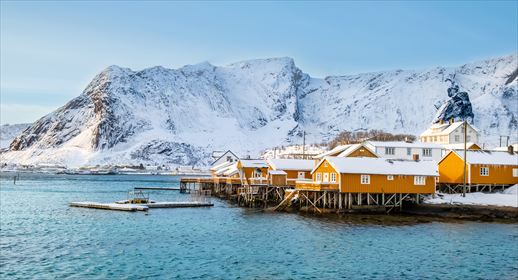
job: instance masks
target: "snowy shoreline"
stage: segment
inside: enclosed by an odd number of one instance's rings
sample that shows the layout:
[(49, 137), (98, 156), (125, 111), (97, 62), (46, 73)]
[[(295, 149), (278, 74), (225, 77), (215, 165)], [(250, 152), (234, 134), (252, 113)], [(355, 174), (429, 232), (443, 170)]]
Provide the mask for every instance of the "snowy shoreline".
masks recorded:
[(475, 192), (471, 193), (467, 193), (465, 197), (462, 196), (462, 194), (451, 194), (437, 193), (434, 198), (428, 198), (424, 200), (424, 204), (438, 204), (461, 205), (471, 205), (490, 206), (513, 207), (518, 208), (518, 184), (508, 188), (502, 192), (489, 193)]

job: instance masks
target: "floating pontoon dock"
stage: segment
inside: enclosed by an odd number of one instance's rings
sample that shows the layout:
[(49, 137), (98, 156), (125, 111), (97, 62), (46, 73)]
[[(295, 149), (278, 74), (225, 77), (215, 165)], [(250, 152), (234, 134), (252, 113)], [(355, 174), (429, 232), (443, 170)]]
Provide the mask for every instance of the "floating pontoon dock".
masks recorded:
[(71, 202), (69, 205), (72, 207), (78, 207), (100, 209), (108, 210), (131, 211), (147, 211), (151, 208), (175, 208), (198, 207), (210, 207), (214, 205), (209, 202), (198, 202), (194, 201), (192, 202), (160, 202), (145, 204), (132, 204), (110, 203), (86, 202)]
[(90, 202), (86, 201), (88, 202), (71, 202), (69, 205), (72, 207), (76, 207), (91, 208), (108, 210), (129, 211), (148, 211), (149, 207), (146, 205), (129, 204), (107, 203)]

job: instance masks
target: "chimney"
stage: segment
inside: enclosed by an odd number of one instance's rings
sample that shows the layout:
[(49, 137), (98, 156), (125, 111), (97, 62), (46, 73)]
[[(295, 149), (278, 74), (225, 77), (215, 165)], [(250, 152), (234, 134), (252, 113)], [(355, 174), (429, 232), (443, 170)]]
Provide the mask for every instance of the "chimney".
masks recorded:
[(413, 154), (413, 160), (415, 161), (419, 161), (419, 154)]
[(508, 151), (512, 156), (514, 153), (514, 147), (511, 145), (509, 145), (508, 147)]

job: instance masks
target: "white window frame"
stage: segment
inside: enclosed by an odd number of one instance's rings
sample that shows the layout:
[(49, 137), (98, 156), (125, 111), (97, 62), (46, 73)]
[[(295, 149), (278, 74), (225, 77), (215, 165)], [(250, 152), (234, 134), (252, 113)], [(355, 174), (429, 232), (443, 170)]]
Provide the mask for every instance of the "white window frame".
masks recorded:
[(512, 173), (513, 173), (513, 177), (518, 177), (518, 168), (513, 168)]
[(328, 167), (328, 162), (326, 162), (328, 161), (324, 162), (324, 167)]
[(330, 179), (330, 180), (332, 183), (336, 183), (337, 181), (337, 174), (333, 172), (332, 174), (331, 172)]
[(483, 177), (489, 176), (489, 168), (487, 167), (480, 167), (480, 176), (485, 176)]
[(392, 175), (387, 175), (387, 180), (389, 181), (393, 181), (394, 180), (394, 176)]
[(456, 142), (460, 142), (460, 136), (458, 135), (454, 135), (454, 141)]
[(321, 172), (317, 172), (316, 175), (315, 179), (317, 182), (321, 182), (322, 180), (322, 174)]
[(426, 185), (426, 176), (414, 176), (414, 185)]
[(385, 147), (385, 155), (395, 155), (395, 147)]
[(370, 175), (361, 175), (360, 179), (360, 183), (363, 184), (370, 184)]
[(432, 149), (430, 148), (423, 148), (422, 153), (423, 157), (432, 157)]
[(330, 173), (327, 172), (323, 173), (323, 182), (329, 182), (329, 174)]

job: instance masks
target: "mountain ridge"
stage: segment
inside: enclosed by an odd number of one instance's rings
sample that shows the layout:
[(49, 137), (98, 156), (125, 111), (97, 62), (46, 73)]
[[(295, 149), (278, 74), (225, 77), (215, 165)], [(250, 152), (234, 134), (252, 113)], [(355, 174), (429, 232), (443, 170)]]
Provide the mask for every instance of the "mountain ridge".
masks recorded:
[(342, 130), (383, 129), (387, 131), (417, 134), (425, 130), (436, 114), (436, 107), (448, 101), (446, 78), (453, 78), (463, 91), (468, 92), (473, 108), (475, 125), (481, 128), (486, 143), (495, 145), (497, 135), (516, 133), (518, 113), (516, 79), (509, 81), (518, 68), (516, 54), (464, 64), (458, 67), (435, 67), (424, 70), (399, 70), (314, 78), (300, 70), (291, 57), (247, 60), (223, 66), (215, 66), (207, 62), (172, 69), (156, 66), (137, 71), (115, 65), (109, 66), (97, 74), (81, 94), (53, 112), (35, 122), (11, 143), (9, 151), (2, 155), (3, 160), (14, 163), (56, 162), (72, 165), (149, 162), (153, 164), (207, 165), (211, 150), (231, 149), (241, 154), (256, 154), (268, 147), (299, 142), (304, 130), (309, 142), (327, 141)]

